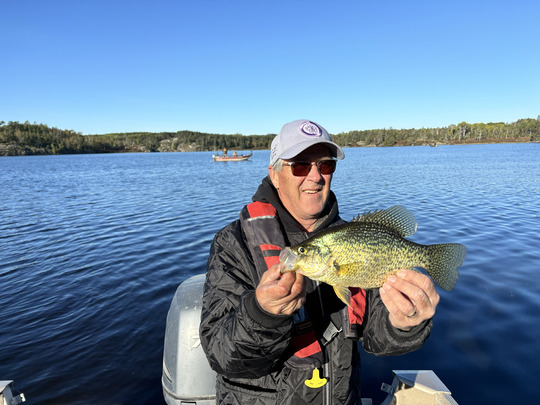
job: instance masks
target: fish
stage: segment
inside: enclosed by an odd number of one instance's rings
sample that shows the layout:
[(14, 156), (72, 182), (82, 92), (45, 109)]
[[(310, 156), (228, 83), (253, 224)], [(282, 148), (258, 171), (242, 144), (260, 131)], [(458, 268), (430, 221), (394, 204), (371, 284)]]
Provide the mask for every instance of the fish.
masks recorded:
[(458, 243), (449, 243), (424, 245), (413, 242), (405, 238), (416, 233), (418, 224), (413, 214), (400, 204), (385, 209), (367, 212), (354, 218), (349, 222), (327, 228), (295, 246), (284, 248), (279, 255), (283, 273), (294, 271), (316, 281), (321, 281), (332, 286), (337, 296), (350, 307), (351, 292), (348, 287), (359, 287), (363, 289), (372, 289), (381, 287), (390, 275), (394, 275), (401, 269), (413, 269), (418, 271), (422, 267), (436, 284), (445, 290), (450, 291), (454, 288), (459, 277), (458, 267), (464, 263), (467, 247)]

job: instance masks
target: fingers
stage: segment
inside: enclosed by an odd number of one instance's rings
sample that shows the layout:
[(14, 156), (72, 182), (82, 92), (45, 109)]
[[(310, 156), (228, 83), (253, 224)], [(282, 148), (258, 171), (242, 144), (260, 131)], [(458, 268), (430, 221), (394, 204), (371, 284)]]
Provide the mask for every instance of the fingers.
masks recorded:
[(282, 263), (277, 263), (264, 273), (261, 278), (260, 284), (275, 284), (278, 288), (275, 292), (277, 297), (291, 295), (297, 295), (303, 288), (303, 276), (295, 272), (281, 273)]
[(425, 320), (433, 317), (440, 298), (431, 279), (427, 275), (410, 270), (400, 270), (396, 276), (390, 276), (385, 284), (380, 288), (381, 298), (390, 313), (390, 319), (393, 325), (401, 329), (407, 329), (419, 324)]
[(277, 263), (269, 268), (266, 272), (264, 272), (261, 278), (261, 282), (266, 279), (266, 281), (277, 280), (281, 277), (281, 270), (282, 266), (281, 263)]
[(256, 297), (260, 305), (265, 311), (275, 314), (291, 314), (300, 308), (303, 304), (305, 300), (304, 281), (303, 276), (294, 272), (281, 274), (281, 265), (277, 264), (273, 266), (262, 275), (261, 280), (256, 290)]

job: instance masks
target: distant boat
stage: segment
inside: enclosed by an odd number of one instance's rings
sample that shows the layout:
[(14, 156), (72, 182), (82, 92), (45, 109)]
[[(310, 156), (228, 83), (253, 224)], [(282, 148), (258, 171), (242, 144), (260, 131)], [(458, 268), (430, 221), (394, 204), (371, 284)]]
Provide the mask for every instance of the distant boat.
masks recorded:
[(221, 155), (212, 155), (212, 157), (214, 161), (244, 161), (249, 159), (252, 155), (252, 153), (251, 153), (247, 155), (237, 155), (233, 154), (232, 156), (225, 155), (227, 154)]

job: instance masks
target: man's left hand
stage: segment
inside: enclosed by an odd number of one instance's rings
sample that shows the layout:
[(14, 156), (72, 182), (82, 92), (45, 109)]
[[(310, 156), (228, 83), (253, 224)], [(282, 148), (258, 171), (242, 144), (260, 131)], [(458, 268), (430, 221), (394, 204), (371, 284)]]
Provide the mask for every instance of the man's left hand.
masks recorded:
[(380, 289), (380, 295), (382, 300), (389, 312), (389, 318), (392, 325), (397, 328), (406, 331), (428, 319), (433, 317), (440, 298), (431, 279), (427, 275), (411, 270), (400, 270), (396, 275), (389, 276), (387, 280)]

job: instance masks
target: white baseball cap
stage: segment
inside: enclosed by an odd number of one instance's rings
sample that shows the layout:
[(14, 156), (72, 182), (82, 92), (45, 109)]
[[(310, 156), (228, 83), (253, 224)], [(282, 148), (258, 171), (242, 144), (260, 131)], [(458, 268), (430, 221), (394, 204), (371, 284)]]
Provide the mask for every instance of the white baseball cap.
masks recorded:
[(336, 143), (332, 142), (330, 135), (323, 127), (312, 121), (306, 120), (296, 120), (284, 125), (279, 133), (273, 140), (271, 145), (270, 164), (271, 166), (279, 159), (291, 159), (310, 147), (317, 144), (324, 144), (328, 145), (334, 157), (342, 160), (345, 156), (341, 148)]

